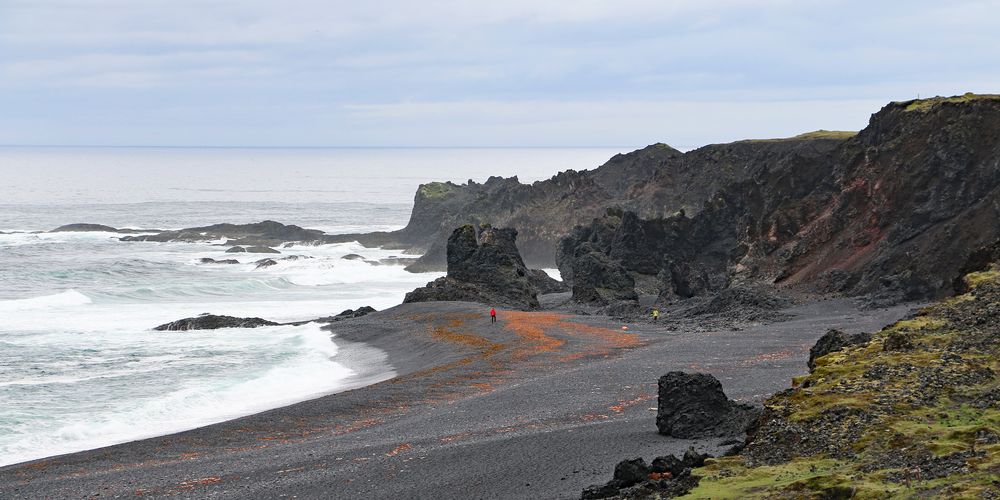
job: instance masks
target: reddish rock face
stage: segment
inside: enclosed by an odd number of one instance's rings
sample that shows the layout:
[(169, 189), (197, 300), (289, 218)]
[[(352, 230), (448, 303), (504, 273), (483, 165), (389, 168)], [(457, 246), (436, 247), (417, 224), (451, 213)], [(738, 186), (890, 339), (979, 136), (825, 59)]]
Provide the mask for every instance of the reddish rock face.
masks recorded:
[(570, 279), (576, 249), (585, 244), (596, 248), (634, 274), (659, 275), (662, 295), (690, 296), (739, 284), (766, 283), (801, 291), (869, 296), (875, 305), (938, 297), (953, 292), (953, 284), (974, 252), (1000, 239), (1000, 99), (986, 98), (967, 100), (937, 100), (914, 109), (913, 103), (891, 103), (873, 116), (870, 125), (854, 137), (834, 143), (810, 139), (792, 140), (783, 149), (746, 143), (705, 148), (683, 155), (705, 157), (711, 148), (731, 155), (745, 147), (745, 174), (711, 196), (698, 213), (689, 218), (682, 214), (665, 218), (639, 219), (636, 214), (609, 214), (573, 232), (560, 243), (559, 266)]

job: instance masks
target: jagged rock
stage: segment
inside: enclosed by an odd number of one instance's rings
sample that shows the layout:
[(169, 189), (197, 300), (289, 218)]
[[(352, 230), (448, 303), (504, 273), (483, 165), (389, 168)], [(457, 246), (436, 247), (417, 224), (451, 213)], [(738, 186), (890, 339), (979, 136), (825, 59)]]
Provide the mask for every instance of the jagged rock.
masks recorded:
[(635, 289), (635, 282), (622, 265), (601, 252), (595, 251), (590, 245), (584, 245), (578, 248), (578, 253), (574, 256), (572, 266), (573, 283), (572, 288), (574, 300), (578, 302), (604, 305), (617, 301), (633, 301), (639, 299)]
[(162, 331), (203, 330), (226, 328), (254, 328), (264, 326), (276, 326), (280, 324), (274, 322), (255, 317), (249, 318), (244, 318), (222, 315), (203, 314), (203, 315), (191, 318), (186, 318), (169, 323), (157, 326), (153, 330)]
[(342, 259), (347, 260), (365, 260), (364, 257), (358, 254), (355, 254), (351, 253), (353, 254), (348, 254), (341, 257)]
[(849, 346), (868, 343), (871, 339), (871, 335), (867, 333), (848, 334), (839, 330), (834, 329), (830, 329), (811, 347), (809, 358), (806, 364), (811, 372), (815, 367), (815, 360), (830, 353), (840, 351)]
[(760, 414), (760, 409), (747, 405), (734, 402), (728, 399), (722, 389), (721, 383), (711, 375), (700, 373), (691, 374), (675, 371), (662, 376), (659, 380), (658, 405), (656, 422), (659, 433), (685, 439), (704, 437), (738, 436), (745, 433), (749, 424)]
[(537, 289), (539, 294), (545, 294), (565, 292), (570, 290), (570, 287), (564, 282), (557, 280), (548, 275), (545, 271), (536, 269), (528, 269), (528, 278), (531, 284)]
[(628, 487), (640, 482), (646, 480), (650, 471), (642, 457), (638, 458), (627, 459), (620, 462), (615, 466), (613, 480), (621, 487)]
[(333, 317), (333, 321), (338, 321), (344, 319), (355, 318), (364, 316), (371, 313), (377, 312), (377, 310), (369, 306), (363, 306), (355, 310), (349, 309), (342, 312)]
[(225, 253), (245, 253), (247, 252), (246, 248), (239, 246), (235, 246), (226, 250)]
[(519, 254), (515, 242), (518, 231), (508, 228), (498, 229), (485, 225), (478, 227), (466, 225), (455, 230), (448, 242), (448, 268), (447, 275), (407, 294), (403, 302), (450, 301), (471, 301), (494, 305), (503, 305), (523, 309), (538, 309), (537, 291), (528, 278), (529, 273)]
[(262, 259), (255, 262), (254, 264), (256, 264), (255, 269), (260, 269), (270, 267), (278, 264), (274, 259), (266, 258), (268, 259)]
[(202, 258), (198, 261), (203, 264), (239, 264), (240, 262), (235, 259), (224, 259), (218, 260), (211, 258)]

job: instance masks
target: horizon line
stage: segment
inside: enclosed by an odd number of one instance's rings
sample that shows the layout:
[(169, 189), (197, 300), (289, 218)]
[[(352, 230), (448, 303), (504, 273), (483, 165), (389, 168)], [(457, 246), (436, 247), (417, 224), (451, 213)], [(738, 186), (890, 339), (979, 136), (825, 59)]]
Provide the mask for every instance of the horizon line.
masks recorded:
[(71, 149), (75, 148), (84, 149), (609, 149), (632, 148), (636, 146), (612, 145), (589, 145), (585, 146), (575, 145), (527, 145), (523, 146), (513, 145), (502, 146), (498, 145), (453, 146), (443, 145), (416, 146), (404, 145), (381, 145), (357, 146), (335, 145), (116, 145), (84, 144), (80, 145), (68, 144), (0, 144), (0, 148), (50, 148)]

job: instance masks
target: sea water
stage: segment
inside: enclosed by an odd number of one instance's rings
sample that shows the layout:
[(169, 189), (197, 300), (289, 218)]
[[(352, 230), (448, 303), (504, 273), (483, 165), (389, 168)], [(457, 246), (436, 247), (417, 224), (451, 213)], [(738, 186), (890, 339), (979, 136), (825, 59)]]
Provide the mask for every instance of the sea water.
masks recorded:
[[(259, 270), (253, 261), (270, 255), (226, 254), (220, 242), (178, 243), (122, 242), (118, 233), (39, 232), (77, 221), (120, 227), (171, 229), (224, 222), (245, 223), (269, 219), (335, 233), (398, 229), (406, 224), (417, 185), (433, 180), (482, 181), (491, 175), (518, 175), (524, 183), (544, 179), (562, 170), (594, 168), (618, 151), (591, 149), (231, 149), (133, 148), (0, 148), (0, 233), (0, 268), (0, 465), (103, 446), (193, 428), (331, 393), (348, 386), (358, 367), (338, 359), (337, 341), (315, 324), (207, 331), (163, 332), (151, 330), (159, 324), (204, 313), (260, 317), (279, 322), (307, 320), (367, 305), (380, 309), (400, 303), (405, 293), (441, 274), (406, 272), (402, 266), (367, 264), (400, 255), (398, 250), (364, 248), (356, 243), (281, 248), (282, 256), (301, 256)], [(240, 264), (200, 264), (202, 257), (239, 259)], [(394, 376), (390, 366), (384, 366), (379, 379)], [(353, 252), (365, 260), (342, 259)]]

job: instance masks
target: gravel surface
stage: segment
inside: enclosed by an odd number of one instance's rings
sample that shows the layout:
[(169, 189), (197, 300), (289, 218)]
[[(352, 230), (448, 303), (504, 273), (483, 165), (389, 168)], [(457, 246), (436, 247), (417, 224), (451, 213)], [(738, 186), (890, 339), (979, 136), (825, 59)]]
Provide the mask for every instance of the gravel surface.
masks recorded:
[(670, 370), (703, 371), (717, 376), (730, 398), (758, 404), (771, 393), (788, 387), (792, 376), (805, 373), (809, 347), (829, 329), (872, 332), (908, 314), (909, 306), (860, 312), (850, 300), (829, 300), (786, 309), (787, 321), (726, 331), (698, 331), (672, 322), (621, 324), (605, 317), (499, 311), (499, 322), (492, 326), (482, 305), (446, 302), (409, 304), (331, 325), (342, 356), (358, 368), (357, 386), (386, 376), (380, 360), (385, 354), (397, 376), (383, 382), (195, 430), (0, 468), (0, 498), (173, 496), (177, 497), (258, 498), (578, 498), (583, 487), (609, 480), (614, 464), (627, 457), (681, 454), (690, 446), (712, 453), (721, 452), (719, 440), (679, 440), (655, 433), (656, 379)]

